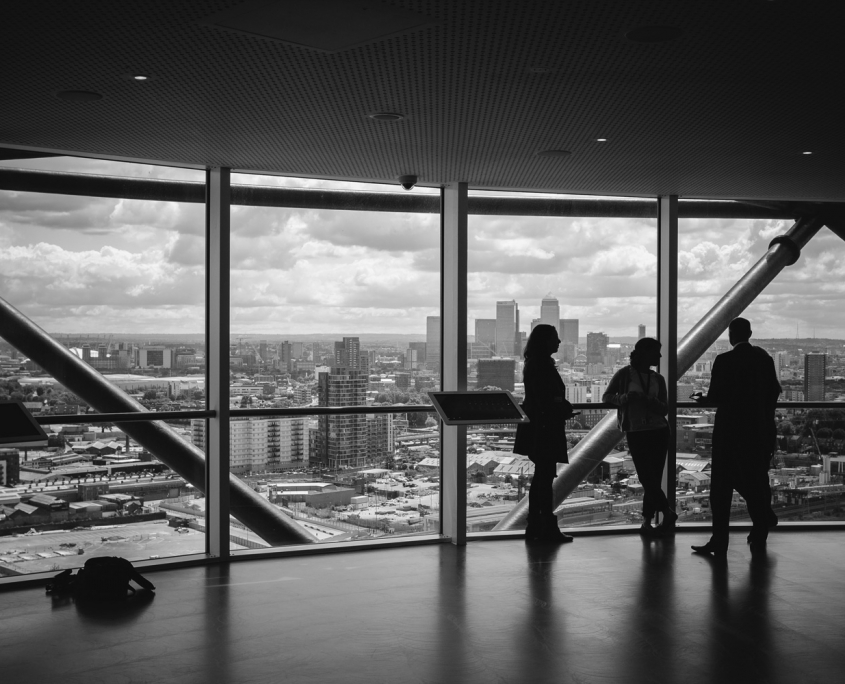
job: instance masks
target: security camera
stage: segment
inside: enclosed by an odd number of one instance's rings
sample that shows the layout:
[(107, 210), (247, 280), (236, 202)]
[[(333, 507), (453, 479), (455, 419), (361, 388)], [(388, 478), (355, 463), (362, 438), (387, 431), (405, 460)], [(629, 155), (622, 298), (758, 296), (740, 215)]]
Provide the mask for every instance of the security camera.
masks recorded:
[(416, 184), (418, 180), (416, 175), (403, 175), (398, 178), (400, 184), (403, 189), (407, 190), (411, 190)]

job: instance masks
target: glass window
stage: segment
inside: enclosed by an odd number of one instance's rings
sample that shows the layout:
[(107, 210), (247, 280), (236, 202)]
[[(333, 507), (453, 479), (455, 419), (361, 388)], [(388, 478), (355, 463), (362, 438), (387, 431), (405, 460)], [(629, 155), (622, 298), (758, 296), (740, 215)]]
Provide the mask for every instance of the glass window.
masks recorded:
[[(565, 385), (567, 399), (581, 411), (567, 425), (567, 440), (570, 450), (610, 411), (592, 407), (602, 396), (614, 372), (627, 364), (630, 350), (639, 337), (656, 335), (657, 232), (655, 218), (584, 218), (537, 216), (469, 215), (468, 292), (468, 383), (469, 389), (507, 389), (522, 398), (523, 349), (530, 331), (539, 323), (554, 325), (562, 342), (554, 360)], [(477, 426), (468, 430), (468, 531), (492, 530), (532, 485), (533, 466), (527, 458), (513, 453), (513, 426)], [(627, 524), (641, 520), (642, 494), (624, 439), (594, 472), (573, 492), (556, 512), (563, 527)], [(588, 199), (569, 196), (473, 192), (472, 197)], [(654, 200), (640, 200), (644, 203), (654, 206)]]
[[(423, 528), (419, 491), (409, 454), (408, 444), (416, 437), (421, 448), (440, 438), (436, 421), (421, 413), (366, 413), (369, 406), (429, 403), (425, 393), (439, 384), (439, 331), (429, 335), (433, 320), (439, 321), (439, 202), (434, 202), (429, 213), (410, 213), (244, 206), (232, 206), (230, 404), (233, 409), (275, 409), (293, 407), (361, 407), (359, 412), (342, 415), (302, 416), (232, 416), (230, 469), (320, 540), (352, 540), (387, 534), (419, 533)], [(235, 174), (232, 183), (312, 189), (385, 191), (384, 187)], [(429, 454), (439, 481), (439, 453)], [(242, 539), (256, 542), (253, 534), (242, 528)]]
[[(839, 402), (845, 394), (845, 328), (839, 312), (843, 289), (840, 264), (841, 239), (824, 228), (805, 246), (797, 264), (785, 267), (741, 315), (752, 323), (752, 343), (763, 348), (772, 356), (782, 389), (781, 402)], [(775, 511), (783, 521), (843, 520), (844, 469), (840, 467), (841, 453), (845, 452), (845, 414), (833, 404), (827, 409), (782, 408), (777, 411), (777, 450), (769, 472)], [(791, 220), (686, 218), (679, 220), (679, 336), (683, 336), (765, 254), (773, 237), (786, 233), (793, 224)], [(706, 477), (686, 471), (710, 465), (714, 409), (679, 408), (678, 427), (678, 486), (691, 500), (680, 520), (710, 520), (706, 500), (709, 484)], [(692, 391), (708, 392), (712, 365), (717, 355), (731, 349), (726, 330), (678, 381), (678, 401), (688, 401)], [(744, 502), (736, 495), (732, 516), (746, 516)]]
[[(101, 374), (106, 381), (151, 410), (187, 410), (204, 409), (205, 337), (205, 221), (203, 204), (7, 191), (0, 191), (0, 280), (4, 299), (81, 361)], [(36, 414), (62, 414), (88, 411), (90, 406), (83, 392), (74, 392), (62, 363), (52, 376), (26, 348), (18, 349), (5, 338), (0, 343), (0, 397), (24, 400)], [(19, 166), (38, 170), (204, 182), (204, 172), (134, 164), (61, 157), (44, 159), (5, 161), (2, 166)], [(108, 402), (96, 406), (101, 411), (126, 410)]]
[[(19, 400), (44, 423), (50, 439), (44, 448), (0, 450), (0, 572), (15, 574), (79, 566), (91, 555), (118, 555), (134, 560), (205, 552), (204, 524), (168, 525), (172, 510), (190, 508), (201, 483), (184, 480), (186, 454), (156, 452), (146, 423), (133, 423), (131, 431), (100, 423), (47, 423), (50, 416), (134, 410), (139, 405), (154, 411), (205, 410), (205, 221), (203, 204), (10, 191), (0, 191), (0, 287), (3, 299), (43, 332), (4, 325), (0, 337), (0, 401)], [(39, 171), (204, 182), (202, 171), (66, 157), (3, 161), (3, 166)], [(190, 451), (189, 422), (168, 423), (169, 436)], [(39, 334), (49, 336), (63, 348), (53, 353), (34, 343)], [(105, 399), (97, 385), (118, 394)], [(120, 401), (121, 392), (135, 401)]]
[[(133, 423), (135, 439), (113, 425), (83, 423), (42, 425), (50, 438), (47, 448), (10, 449), (0, 447), (0, 469), (6, 476), (4, 487), (0, 487), (0, 575), (7, 576), (82, 567), (87, 559), (97, 556), (118, 556), (134, 561), (206, 553), (205, 526), (201, 490), (179, 474), (178, 459), (184, 456), (175, 450), (159, 456), (143, 446), (143, 437), (138, 433), (149, 426), (144, 423)], [(190, 429), (188, 421), (167, 422), (177, 441), (190, 448)]]

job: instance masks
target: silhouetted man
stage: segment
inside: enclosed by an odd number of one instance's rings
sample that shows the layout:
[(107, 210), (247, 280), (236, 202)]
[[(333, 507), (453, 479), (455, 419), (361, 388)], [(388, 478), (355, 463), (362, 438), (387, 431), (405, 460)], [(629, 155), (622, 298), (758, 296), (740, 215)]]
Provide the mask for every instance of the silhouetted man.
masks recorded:
[(700, 403), (717, 407), (713, 434), (710, 502), (712, 517), (712, 537), (706, 545), (692, 547), (695, 552), (725, 556), (728, 547), (730, 514), (733, 490), (737, 491), (745, 500), (753, 525), (749, 540), (754, 551), (765, 546), (769, 527), (775, 524), (777, 519), (772, 510), (768, 471), (776, 442), (775, 411), (777, 399), (781, 391), (773, 361), (766, 351), (749, 343), (752, 331), (748, 319), (736, 318), (729, 324), (729, 340), (734, 349), (716, 357), (713, 365), (708, 396), (699, 399)]

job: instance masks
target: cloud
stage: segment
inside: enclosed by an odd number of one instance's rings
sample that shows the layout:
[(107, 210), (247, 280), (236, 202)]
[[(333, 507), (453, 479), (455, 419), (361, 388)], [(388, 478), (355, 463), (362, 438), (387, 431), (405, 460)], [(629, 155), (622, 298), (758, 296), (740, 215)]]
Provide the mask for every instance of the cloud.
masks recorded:
[(136, 254), (110, 247), (87, 251), (73, 252), (54, 245), (39, 243), (31, 246), (6, 248), (0, 252), (0, 288), (8, 300), (15, 305), (37, 304), (50, 307), (106, 306), (122, 309), (147, 306), (202, 305), (204, 294), (202, 269), (173, 268), (165, 261), (163, 251), (152, 251)]
[[(50, 330), (201, 331), (204, 323), (204, 206), (7, 192), (0, 194), (0, 294)], [(248, 207), (232, 207), (232, 330), (273, 333), (342, 332), (424, 332), (425, 316), (438, 313), (440, 280), (439, 218), (431, 215)], [(494, 318), (497, 299), (517, 299), (524, 331), (539, 314), (540, 299), (550, 292), (560, 300), (562, 317), (580, 318), (582, 332), (602, 330), (612, 335), (634, 335), (639, 322), (653, 329), (656, 313), (656, 220), (469, 216), (468, 318)], [(679, 331), (686, 332), (764, 254), (772, 238), (788, 230), (791, 221), (681, 219), (679, 239)], [(798, 263), (785, 269), (747, 311), (759, 336), (794, 335), (796, 327), (845, 336), (845, 269), (842, 241), (825, 228), (806, 246)], [(139, 177), (203, 180), (201, 171), (66, 158), (22, 161), (15, 166)], [(362, 184), (265, 176), (234, 176), (232, 181), (279, 187), (375, 189)]]
[(308, 215), (306, 233), (312, 238), (329, 242), (339, 246), (362, 246), (376, 251), (391, 252), (416, 252), (438, 247), (439, 241), (439, 217), (425, 214), (395, 214), (384, 212), (354, 212), (350, 211), (334, 212), (319, 211)]
[(11, 225), (28, 226), (35, 225), (57, 229), (84, 230), (88, 231), (105, 229), (110, 226), (112, 213), (120, 200), (105, 198), (93, 198), (62, 195), (51, 195), (5, 191), (0, 191), (0, 220)]

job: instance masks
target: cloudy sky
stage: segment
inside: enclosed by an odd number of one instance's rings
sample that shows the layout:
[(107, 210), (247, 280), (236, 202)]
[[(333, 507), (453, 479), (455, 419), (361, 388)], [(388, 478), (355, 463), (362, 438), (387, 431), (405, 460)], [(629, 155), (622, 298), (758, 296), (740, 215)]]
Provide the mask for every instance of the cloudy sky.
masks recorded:
[[(199, 333), (203, 332), (204, 210), (198, 205), (0, 192), (0, 294), (50, 332), (119, 332)], [(232, 220), (232, 334), (385, 333), (425, 333), (425, 316), (438, 314), (439, 219), (433, 215), (233, 207)], [(523, 331), (539, 313), (540, 299), (549, 292), (560, 300), (562, 317), (581, 319), (580, 332), (603, 331), (611, 335), (635, 335), (637, 324), (645, 323), (652, 335), (656, 318), (656, 238), (654, 221), (622, 219), (567, 219), (471, 216), (469, 226), (469, 320), (494, 317), (496, 299), (514, 299), (519, 303)], [(805, 250), (798, 264), (784, 271), (748, 311), (757, 336), (824, 336), (845, 338), (845, 262), (841, 242), (825, 228)], [(788, 229), (788, 222), (757, 220), (718, 221), (683, 220), (680, 227), (680, 331), (682, 335), (764, 252), (771, 238)], [(3, 162), (7, 166), (114, 175), (202, 181), (199, 171), (80, 159), (56, 159)], [(234, 175), (234, 183), (395, 191), (394, 187), (257, 176)]]

